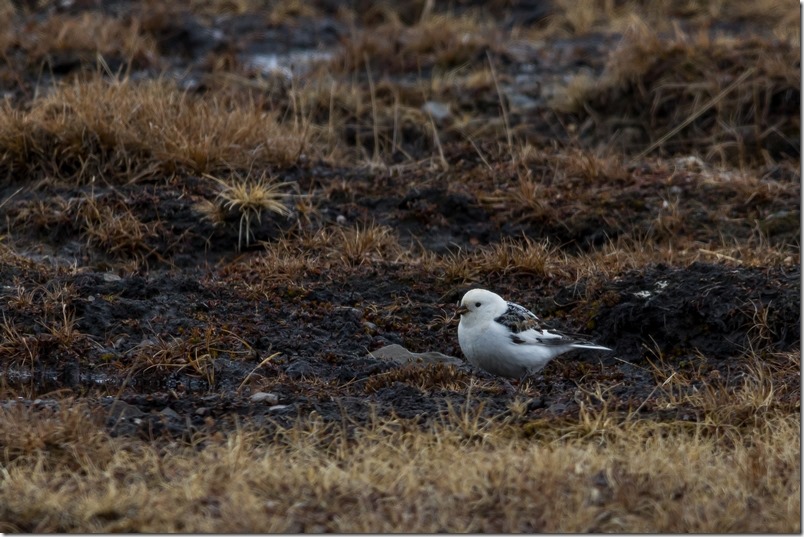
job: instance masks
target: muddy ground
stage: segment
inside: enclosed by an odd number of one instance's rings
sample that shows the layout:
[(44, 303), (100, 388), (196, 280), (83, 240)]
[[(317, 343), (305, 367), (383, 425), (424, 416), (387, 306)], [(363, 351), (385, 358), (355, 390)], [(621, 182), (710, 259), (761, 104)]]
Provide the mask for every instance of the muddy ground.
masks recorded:
[[(45, 407), (69, 395), (87, 401), (106, 414), (114, 434), (189, 437), (197, 430), (227, 430), (246, 417), (267, 427), (315, 414), (337, 422), (345, 415), (360, 423), (375, 414), (432, 420), (451, 405), (482, 404), (487, 415), (506, 414), (513, 398), (501, 381), (463, 364), (427, 363), (399, 364), (369, 354), (391, 344), (458, 357), (456, 303), (469, 287), (486, 287), (533, 309), (556, 327), (583, 333), (615, 352), (562, 355), (526, 382), (527, 419), (570, 419), (578, 413), (580, 393), (605, 386), (608, 409), (662, 419), (696, 420), (695, 412), (678, 406), (667, 412), (653, 395), (672, 370), (691, 379), (687, 389), (739, 385), (751, 348), (769, 360), (800, 347), (800, 208), (799, 143), (800, 87), (771, 70), (769, 56), (799, 78), (798, 51), (759, 24), (740, 19), (706, 27), (710, 35), (744, 36), (739, 53), (729, 54), (713, 43), (686, 43), (694, 52), (715, 57), (724, 88), (749, 68), (767, 83), (762, 120), (774, 128), (720, 129), (718, 112), (704, 113), (678, 136), (652, 147), (697, 97), (684, 92), (658, 97), (643, 85), (661, 84), (679, 73), (693, 86), (701, 70), (682, 71), (678, 41), (631, 85), (606, 88), (612, 57), (622, 53), (623, 33), (601, 32), (532, 41), (502, 37), (516, 24), (547, 25), (552, 7), (501, 3), (494, 15), (499, 34), (470, 41), (453, 60), (427, 49), (408, 57), (403, 34), (388, 37), (392, 62), (373, 43), (372, 30), (384, 21), (380, 9), (348, 23), (334, 5), (318, 1), (310, 14), (270, 20), (267, 13), (162, 12), (134, 3), (71, 2), (38, 9), (19, 9), (13, 24), (32, 35), (61, 17), (101, 16), (139, 24), (158, 55), (103, 56), (110, 72), (126, 66), (132, 80), (171, 76), (182, 89), (199, 96), (235, 90), (219, 82), (226, 71), (256, 83), (264, 106), (288, 106), (291, 89), (323, 73), (294, 61), (325, 53), (327, 77), (357, 78), (362, 92), (369, 87), (365, 67), (343, 52), (360, 44), (369, 50), (379, 97), (394, 95), (419, 114), (393, 130), (367, 108), (350, 110), (334, 134), (357, 158), (328, 158), (312, 146), (290, 164), (265, 165), (275, 179), (290, 183), (306, 203), (289, 201), (290, 216), (263, 214), (243, 247), (240, 215), (232, 211), (217, 223), (199, 213), (199, 200), (216, 200), (217, 186), (196, 170), (156, 168), (132, 182), (111, 173), (102, 141), (87, 146), (98, 180), (84, 178), (85, 164), (68, 155), (45, 165), (36, 154), (19, 161), (7, 144), (2, 149), (0, 307), (3, 317), (3, 385), (7, 398)], [(0, 83), (9, 105), (26, 111), (39, 93), (97, 71), (96, 51), (67, 46), (44, 52), (36, 65), (32, 46), (16, 33)], [(669, 264), (661, 256), (629, 268), (566, 274), (558, 260), (591, 254), (618, 241), (644, 242), (646, 251), (688, 250)], [(527, 240), (554, 245), (552, 270), (489, 264), (460, 274), (448, 267), (496, 245)], [(81, 200), (91, 198), (112, 212), (133, 215), (145, 231), (137, 241), (116, 246), (92, 239)], [(451, 86), (429, 99), (414, 95), (411, 79), (427, 79), (456, 66), (486, 67), (491, 58), (506, 97), (505, 118), (495, 83)], [(318, 233), (370, 228), (391, 234), (363, 251), (309, 242)], [(581, 108), (558, 107), (550, 98), (581, 72), (600, 83)], [(715, 244), (772, 250), (766, 263), (713, 254)], [(780, 405), (800, 406), (799, 377), (789, 372), (776, 390)], [(537, 152), (512, 165), (509, 136)], [(470, 139), (456, 124), (466, 118), (491, 126)], [(296, 269), (276, 265), (281, 244), (299, 255)], [(742, 120), (745, 104), (737, 97), (723, 113)], [(403, 23), (421, 8), (417, 3), (396, 5)], [(451, 109), (430, 119), (420, 111), (445, 101)], [(311, 120), (326, 124), (324, 105), (310, 108)], [(701, 30), (681, 13), (681, 26)], [(478, 7), (459, 2), (457, 12)], [(378, 128), (384, 145), (376, 148)]]

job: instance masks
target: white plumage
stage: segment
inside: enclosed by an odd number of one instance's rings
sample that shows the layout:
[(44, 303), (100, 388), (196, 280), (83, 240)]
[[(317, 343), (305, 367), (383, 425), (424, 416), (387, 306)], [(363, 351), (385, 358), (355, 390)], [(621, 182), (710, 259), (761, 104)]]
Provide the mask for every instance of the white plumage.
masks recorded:
[(551, 360), (557, 356), (574, 349), (591, 349), (611, 351), (612, 349), (543, 327), (537, 316), (522, 306), (506, 301), (495, 293), (482, 289), (472, 289), (462, 297), (459, 310), (461, 317), (458, 329), (458, 339), (462, 351), (470, 363), (493, 374), (510, 378), (520, 378), (528, 373), (539, 371)]

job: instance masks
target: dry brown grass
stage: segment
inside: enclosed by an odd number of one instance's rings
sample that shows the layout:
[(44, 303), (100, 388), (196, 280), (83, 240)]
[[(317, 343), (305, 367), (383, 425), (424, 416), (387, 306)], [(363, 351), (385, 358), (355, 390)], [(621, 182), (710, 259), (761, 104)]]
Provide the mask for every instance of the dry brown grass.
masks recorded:
[[(549, 427), (515, 418), (481, 419), (475, 402), (449, 412), (432, 426), (423, 429), (405, 420), (373, 420), (367, 425), (328, 426), (314, 418), (271, 434), (245, 430), (225, 435), (197, 436), (193, 445), (157, 445), (124, 438), (110, 438), (86, 409), (63, 402), (66, 410), (28, 410), (17, 404), (0, 411), (4, 477), (0, 495), (4, 531), (89, 531), (294, 532), (298, 531), (379, 532), (497, 531), (598, 532), (614, 531), (667, 532), (795, 532), (800, 530), (799, 415), (779, 411), (752, 387), (743, 391), (692, 395), (705, 415), (699, 423), (654, 421), (616, 417), (593, 405), (583, 406), (579, 420)], [(734, 422), (744, 404), (763, 411), (760, 418)], [(768, 382), (756, 376), (745, 383)]]
[(352, 36), (345, 44), (343, 51), (333, 61), (333, 68), (348, 71), (365, 72), (367, 62), (371, 68), (380, 72), (415, 70), (435, 67), (444, 68), (456, 67), (476, 58), (494, 43), (499, 30), (493, 25), (485, 23), (475, 16), (439, 15), (427, 16), (411, 25), (405, 25), (392, 13), (388, 13), (389, 20), (371, 29), (354, 31)]
[(550, 245), (548, 241), (537, 242), (527, 237), (523, 237), (522, 241), (506, 240), (491, 246), (478, 249), (471, 253), (459, 252), (440, 258), (431, 258), (426, 260), (431, 264), (431, 270), (443, 271), (448, 281), (466, 282), (494, 275), (520, 275), (527, 274), (543, 278), (550, 278), (558, 276), (563, 272), (562, 254), (558, 248)]
[(16, 37), (17, 45), (27, 54), (26, 61), (35, 66), (43, 62), (53, 61), (56, 56), (74, 55), (79, 60), (90, 65), (96, 64), (96, 54), (109, 58), (113, 57), (131, 64), (143, 66), (159, 63), (154, 39), (142, 33), (138, 18), (132, 18), (127, 21), (97, 13), (87, 12), (76, 16), (56, 14), (26, 26)]
[(649, 134), (653, 143), (644, 148), (638, 159), (658, 148), (697, 153), (700, 146), (709, 148), (705, 156), (708, 160), (737, 163), (743, 167), (753, 160), (770, 163), (780, 160), (780, 154), (797, 154), (798, 120), (786, 117), (785, 102), (796, 98), (800, 90), (800, 70), (794, 67), (799, 58), (798, 46), (761, 37), (712, 36), (708, 32), (686, 33), (677, 28), (672, 39), (657, 34), (655, 28), (643, 20), (630, 26), (620, 47), (608, 58), (605, 71), (598, 80), (582, 73), (552, 105), (558, 110), (579, 112), (583, 110), (591, 111), (599, 132), (617, 137), (625, 127)]
[(671, 0), (661, 0), (650, 2), (635, 0), (617, 1), (573, 0), (559, 0), (553, 3), (554, 9), (543, 26), (526, 30), (537, 37), (582, 35), (597, 32), (624, 32), (637, 21), (642, 20), (657, 32), (670, 32), (681, 18), (686, 24), (700, 28), (704, 28), (717, 24), (749, 21), (781, 38), (797, 43), (800, 38), (798, 32), (800, 21), (798, 12), (782, 0), (764, 0), (760, 1), (740, 0), (730, 2), (698, 0), (679, 2)]
[(323, 227), (315, 231), (303, 231), (291, 233), (277, 241), (263, 242), (264, 251), (255, 257), (233, 263), (221, 270), (223, 275), (237, 275), (237, 285), (243, 285), (247, 293), (262, 293), (267, 290), (273, 292), (275, 284), (280, 282), (295, 288), (304, 278), (325, 276), (329, 274), (348, 272), (365, 267), (386, 267), (404, 262), (415, 264), (428, 262), (418, 249), (403, 248), (399, 243), (396, 235), (389, 227), (368, 223), (349, 226), (333, 226)]
[(137, 218), (130, 209), (120, 200), (104, 200), (89, 196), (79, 202), (76, 212), (76, 217), (81, 223), (82, 232), (86, 237), (88, 244), (114, 257), (129, 258), (141, 261), (156, 252), (149, 244), (150, 240), (157, 236), (160, 231), (160, 226), (158, 222), (144, 223)]
[(203, 328), (196, 327), (186, 330), (180, 330), (178, 336), (164, 337), (160, 335), (150, 338), (138, 346), (133, 354), (131, 366), (133, 370), (145, 372), (152, 369), (165, 372), (186, 370), (192, 375), (204, 380), (210, 388), (215, 387), (215, 360), (222, 352), (231, 357), (252, 357), (251, 348), (244, 340), (225, 328), (207, 326)]
[(109, 82), (98, 76), (88, 81), (62, 84), (46, 96), (35, 100), (29, 110), (21, 110), (7, 103), (0, 108), (0, 175), (10, 178), (52, 177), (81, 182), (96, 180), (128, 183), (181, 170), (202, 173), (231, 169), (244, 170), (268, 166), (287, 166), (295, 162), (305, 145), (303, 134), (294, 132), (292, 127), (280, 124), (275, 114), (260, 111), (246, 104), (189, 95), (167, 80), (138, 83), (125, 79)]

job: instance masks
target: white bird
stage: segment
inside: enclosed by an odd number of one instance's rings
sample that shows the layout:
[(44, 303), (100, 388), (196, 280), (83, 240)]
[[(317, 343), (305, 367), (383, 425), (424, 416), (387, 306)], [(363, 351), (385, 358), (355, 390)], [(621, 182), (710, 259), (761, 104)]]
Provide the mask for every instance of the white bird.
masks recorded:
[(458, 328), (458, 339), (462, 351), (471, 364), (495, 375), (511, 378), (521, 378), (529, 373), (539, 371), (551, 360), (557, 356), (574, 349), (591, 349), (611, 351), (612, 349), (546, 328), (541, 323), (538, 317), (524, 307), (507, 301), (495, 293), (482, 289), (472, 289), (463, 296), (458, 311), (461, 316)]

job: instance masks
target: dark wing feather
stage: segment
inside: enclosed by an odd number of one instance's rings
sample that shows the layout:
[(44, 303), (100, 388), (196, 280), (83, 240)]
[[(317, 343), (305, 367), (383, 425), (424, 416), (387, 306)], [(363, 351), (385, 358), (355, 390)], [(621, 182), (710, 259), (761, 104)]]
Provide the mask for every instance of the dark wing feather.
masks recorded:
[(516, 344), (538, 343), (544, 345), (564, 345), (574, 343), (588, 343), (582, 335), (554, 330), (547, 326), (534, 314), (522, 306), (509, 302), (507, 311), (493, 320), (507, 327), (511, 332), (510, 338)]
[(507, 327), (514, 334), (528, 330), (543, 330), (544, 328), (536, 315), (520, 305), (508, 302), (506, 311), (501, 315), (493, 320)]

